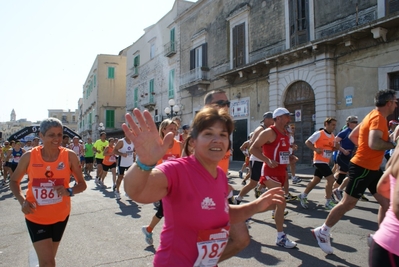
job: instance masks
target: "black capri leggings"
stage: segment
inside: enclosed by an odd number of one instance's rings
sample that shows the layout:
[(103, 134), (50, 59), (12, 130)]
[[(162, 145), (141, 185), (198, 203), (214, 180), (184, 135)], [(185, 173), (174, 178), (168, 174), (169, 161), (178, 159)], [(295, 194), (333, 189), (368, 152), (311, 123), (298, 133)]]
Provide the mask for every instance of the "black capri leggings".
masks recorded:
[(372, 267), (379, 267), (383, 266), (386, 267), (399, 267), (399, 256), (393, 254), (382, 247), (375, 242), (373, 240), (369, 251), (369, 266)]
[(159, 206), (157, 211), (155, 215), (157, 218), (162, 219), (164, 215), (163, 212), (163, 207), (162, 200), (159, 201)]

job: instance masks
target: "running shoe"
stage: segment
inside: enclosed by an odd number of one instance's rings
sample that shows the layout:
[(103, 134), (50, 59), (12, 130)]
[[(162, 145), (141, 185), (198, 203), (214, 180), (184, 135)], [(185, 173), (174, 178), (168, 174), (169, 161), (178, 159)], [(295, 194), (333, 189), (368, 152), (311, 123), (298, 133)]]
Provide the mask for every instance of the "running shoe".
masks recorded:
[(323, 233), (322, 228), (323, 227), (317, 227), (317, 228), (310, 230), (317, 241), (320, 248), (327, 254), (333, 254), (333, 249), (331, 246), (330, 241), (330, 237), (329, 233)]
[(232, 199), (232, 203), (235, 205), (239, 205), (241, 202), (242, 201), (238, 199), (238, 196), (234, 196), (230, 199)]
[(97, 177), (95, 177), (95, 183), (98, 184), (99, 184), (99, 178)]
[(292, 179), (293, 184), (297, 184), (301, 182), (302, 180), (302, 179), (296, 176), (293, 176)]
[(116, 189), (116, 185), (113, 185), (113, 191), (114, 193)]
[(258, 189), (258, 187), (254, 188), (254, 190), (255, 198), (259, 198), (261, 194), (261, 193)]
[(362, 195), (360, 199), (362, 201), (368, 202), (370, 200), (368, 198), (363, 195)]
[(285, 198), (287, 202), (294, 201), (292, 200), (297, 200), (297, 197), (292, 195), (293, 194), (287, 193), (289, 194), (285, 195)]
[(148, 227), (144, 226), (142, 227), (142, 231), (145, 236), (145, 240), (147, 244), (151, 246), (152, 245), (153, 245), (152, 231), (150, 234), (147, 230), (147, 228)]
[(293, 241), (290, 241), (285, 233), (281, 238), (277, 238), (276, 241), (276, 245), (281, 246), (279, 247), (289, 248), (293, 248), (297, 246), (297, 243)]
[(153, 203), (154, 207), (158, 209), (160, 205), (160, 201), (157, 201)]
[(330, 210), (334, 208), (335, 204), (334, 204), (333, 200), (330, 199), (326, 201), (325, 208), (326, 210)]
[(307, 197), (304, 197), (301, 193), (300, 196), (299, 194), (297, 198), (301, 201), (300, 202), (301, 206), (305, 209), (308, 209), (308, 202)]
[(115, 194), (115, 198), (118, 200), (122, 199), (121, 198), (120, 193), (116, 191), (113, 193)]
[(343, 191), (342, 191), (337, 188), (333, 190), (333, 195), (337, 201), (341, 201), (342, 199), (342, 195)]
[(243, 173), (241, 169), (239, 172), (239, 178), (243, 179), (241, 178), (243, 178)]
[(244, 186), (246, 185), (246, 181), (244, 179), (244, 182), (243, 180), (241, 184)]
[[(275, 219), (275, 212), (273, 209), (272, 214), (272, 219)], [(289, 213), (288, 210), (284, 210), (284, 216), (285, 216)]]

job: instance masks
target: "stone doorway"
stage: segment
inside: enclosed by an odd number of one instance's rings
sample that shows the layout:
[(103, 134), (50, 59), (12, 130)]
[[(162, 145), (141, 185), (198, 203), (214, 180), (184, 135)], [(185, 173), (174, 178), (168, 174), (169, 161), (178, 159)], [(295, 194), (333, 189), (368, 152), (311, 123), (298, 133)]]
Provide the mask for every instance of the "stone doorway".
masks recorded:
[[(285, 98), (284, 105), (289, 111), (297, 114), (291, 119), (291, 123), (295, 124), (296, 129), (295, 132), (295, 142), (298, 146), (298, 150), (293, 153), (299, 158), (298, 164), (312, 164), (313, 153), (310, 149), (306, 147), (305, 142), (309, 136), (311, 136), (315, 130), (315, 97), (314, 92), (310, 85), (303, 81), (298, 81), (288, 87)], [(295, 121), (297, 117), (299, 121)]]

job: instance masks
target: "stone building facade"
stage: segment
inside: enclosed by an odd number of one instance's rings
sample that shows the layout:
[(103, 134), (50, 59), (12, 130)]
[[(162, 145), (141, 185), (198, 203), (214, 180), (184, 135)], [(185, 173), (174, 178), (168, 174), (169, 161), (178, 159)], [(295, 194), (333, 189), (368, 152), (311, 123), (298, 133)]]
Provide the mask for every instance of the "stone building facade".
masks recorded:
[[(373, 97), (378, 90), (394, 87), (398, 80), (397, 76), (399, 64), (397, 54), (399, 48), (398, 35), (399, 18), (397, 1), (325, 1), (303, 0), (268, 1), (252, 0), (246, 1), (232, 0), (201, 0), (175, 20), (180, 27), (180, 78), (181, 103), (190, 111), (183, 115), (183, 121), (191, 120), (196, 111), (202, 107), (205, 93), (214, 89), (224, 89), (231, 101), (231, 112), (236, 122), (236, 129), (233, 135), (233, 159), (243, 159), (238, 147), (245, 141), (248, 134), (256, 128), (264, 112), (283, 106), (296, 114), (291, 118), (296, 127), (296, 140), (299, 146), (297, 153), (303, 163), (310, 163), (312, 154), (304, 145), (304, 141), (317, 129), (323, 127), (323, 122), (326, 117), (337, 117), (339, 127), (344, 126), (346, 116), (357, 115), (361, 119), (374, 107)], [(187, 81), (186, 74), (195, 72), (195, 79)]]

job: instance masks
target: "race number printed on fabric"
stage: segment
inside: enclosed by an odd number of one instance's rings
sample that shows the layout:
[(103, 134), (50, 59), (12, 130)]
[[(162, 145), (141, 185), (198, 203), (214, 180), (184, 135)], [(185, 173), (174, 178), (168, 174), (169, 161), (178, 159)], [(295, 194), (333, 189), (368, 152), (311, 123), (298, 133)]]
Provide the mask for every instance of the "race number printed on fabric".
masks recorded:
[(290, 152), (288, 151), (286, 152), (281, 152), (279, 153), (280, 155), (279, 163), (282, 164), (289, 164), (289, 160)]
[(58, 203), (62, 201), (62, 196), (58, 195), (58, 193), (54, 190), (54, 186), (63, 185), (64, 185), (64, 179), (58, 179), (38, 178), (34, 178), (32, 182), (32, 186), (33, 194), (36, 200), (36, 203), (40, 206), (50, 205)]
[(111, 157), (110, 155), (109, 161), (112, 162), (116, 162), (116, 158), (113, 154)]
[(197, 247), (199, 255), (193, 267), (213, 267), (217, 265), (217, 263), (225, 248), (228, 240), (229, 234), (229, 226), (228, 226), (217, 229), (207, 230), (201, 230), (198, 235), (197, 242)]
[(323, 157), (325, 158), (329, 158), (327, 159), (331, 158), (332, 154), (332, 151), (330, 150), (323, 150)]

